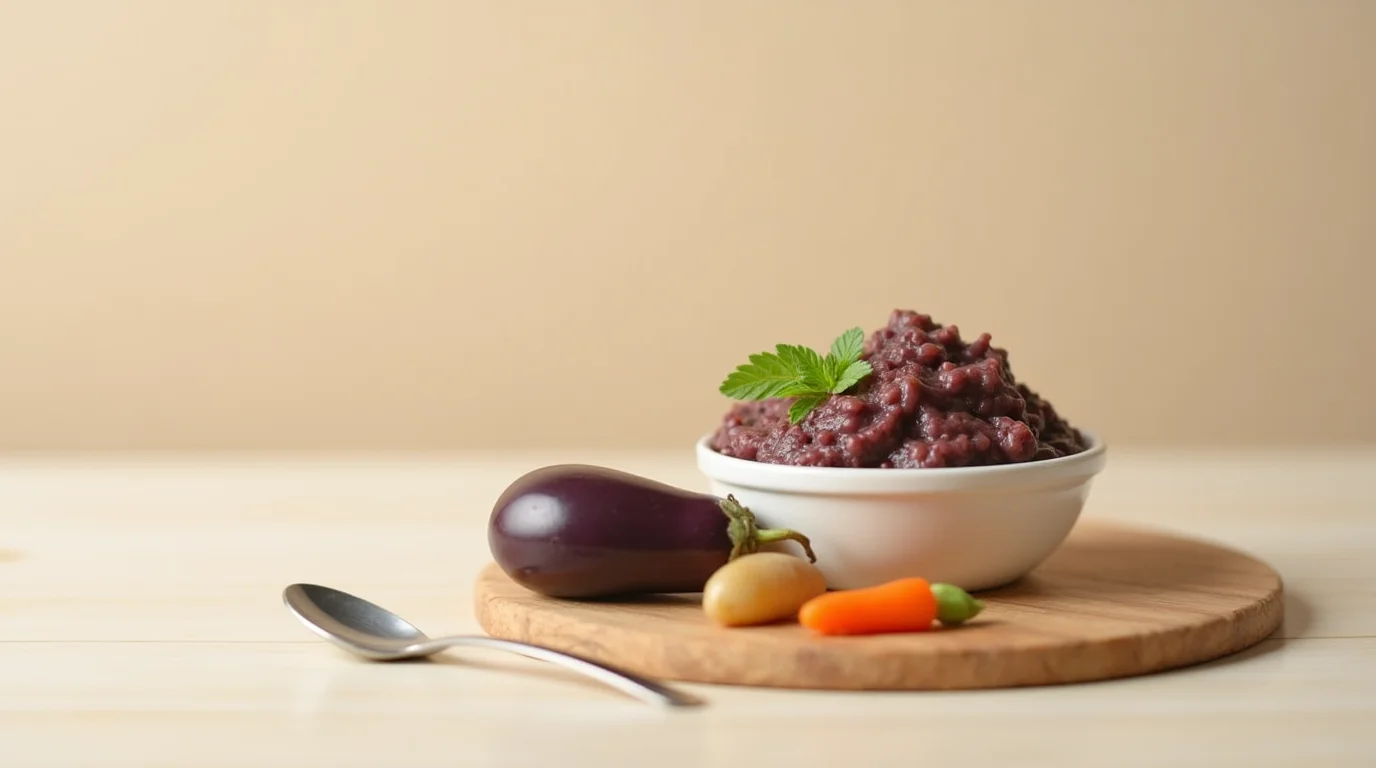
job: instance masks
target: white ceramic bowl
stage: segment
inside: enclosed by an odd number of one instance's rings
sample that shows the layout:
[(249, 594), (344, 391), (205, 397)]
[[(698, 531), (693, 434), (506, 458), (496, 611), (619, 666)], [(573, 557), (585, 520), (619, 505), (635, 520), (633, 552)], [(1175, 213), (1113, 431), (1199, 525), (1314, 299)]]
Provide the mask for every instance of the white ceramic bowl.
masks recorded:
[[(1005, 585), (1032, 571), (1061, 545), (1081, 515), (1093, 478), (1106, 464), (1106, 448), (1096, 436), (1083, 432), (1091, 447), (1074, 456), (1009, 465), (959, 468), (905, 469), (862, 469), (774, 465), (724, 456), (710, 449), (708, 436), (697, 442), (698, 468), (708, 477), (712, 492), (721, 497), (730, 494), (753, 511), (760, 526), (792, 528), (808, 536), (829, 586), (834, 589), (859, 588), (911, 576), (955, 584), (971, 592)], [(797, 552), (797, 545), (787, 541), (777, 548)]]

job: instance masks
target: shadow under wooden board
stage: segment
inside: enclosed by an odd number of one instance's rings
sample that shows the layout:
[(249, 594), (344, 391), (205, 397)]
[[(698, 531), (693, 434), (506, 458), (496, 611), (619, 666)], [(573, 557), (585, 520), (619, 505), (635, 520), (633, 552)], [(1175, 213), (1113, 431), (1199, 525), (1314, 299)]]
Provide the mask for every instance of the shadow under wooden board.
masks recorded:
[(1211, 660), (1255, 645), (1279, 628), (1283, 616), (1282, 579), (1270, 566), (1244, 553), (1164, 532), (1086, 521), (1077, 526), (1063, 546), (1033, 573), (1012, 585), (978, 594), (988, 604), (981, 616), (963, 626), (920, 633), (849, 637), (819, 637), (793, 623), (743, 628), (721, 628), (706, 620), (697, 595), (666, 595), (626, 601), (575, 601), (546, 598), (516, 585), (493, 563), (482, 570), (475, 587), (475, 609), (480, 626), (491, 636), (537, 643), (665, 680), (804, 689), (869, 690), (973, 689), (1072, 683), (1139, 675)]

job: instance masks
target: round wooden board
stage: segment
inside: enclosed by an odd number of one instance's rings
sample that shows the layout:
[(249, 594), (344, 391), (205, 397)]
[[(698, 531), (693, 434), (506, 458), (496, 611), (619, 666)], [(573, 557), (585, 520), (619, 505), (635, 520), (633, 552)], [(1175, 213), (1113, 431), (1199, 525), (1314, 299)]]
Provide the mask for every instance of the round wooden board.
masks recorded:
[(667, 595), (627, 601), (593, 602), (550, 599), (521, 588), (490, 563), (476, 582), (476, 617), (491, 636), (542, 644), (665, 680), (806, 689), (875, 690), (971, 689), (1071, 683), (1139, 675), (1210, 660), (1250, 647), (1278, 629), (1283, 616), (1282, 579), (1268, 565), (1244, 554), (1201, 541), (1138, 529), (1084, 521), (1043, 566), (1013, 585), (979, 594), (988, 608), (968, 625), (922, 633), (851, 637), (818, 637), (794, 623), (744, 628), (720, 628), (704, 618), (698, 595)]

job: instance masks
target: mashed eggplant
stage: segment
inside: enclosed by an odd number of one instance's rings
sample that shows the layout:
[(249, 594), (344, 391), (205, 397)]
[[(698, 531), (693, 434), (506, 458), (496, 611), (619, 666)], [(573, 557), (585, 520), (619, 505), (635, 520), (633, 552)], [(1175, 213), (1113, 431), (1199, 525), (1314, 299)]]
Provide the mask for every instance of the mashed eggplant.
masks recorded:
[(788, 420), (790, 397), (739, 403), (726, 414), (711, 440), (711, 447), (725, 455), (767, 463), (812, 466), (883, 468), (926, 468), (1008, 464), (1048, 459), (1075, 454), (1088, 448), (1082, 434), (1059, 416), (1050, 404), (1014, 378), (1004, 350), (991, 346), (989, 333), (965, 343), (956, 326), (936, 324), (928, 315), (896, 309), (885, 326), (867, 338), (863, 357), (874, 371), (851, 392), (832, 396), (795, 425)]

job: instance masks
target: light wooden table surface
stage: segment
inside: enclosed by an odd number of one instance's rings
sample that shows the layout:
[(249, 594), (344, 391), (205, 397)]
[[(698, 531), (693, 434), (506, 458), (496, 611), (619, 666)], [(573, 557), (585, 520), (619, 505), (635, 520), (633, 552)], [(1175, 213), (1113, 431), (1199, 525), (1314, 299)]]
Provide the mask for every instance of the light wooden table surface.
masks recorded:
[(382, 665), (354, 660), (311, 634), (283, 609), (279, 593), (291, 581), (336, 585), (393, 608), (429, 633), (476, 630), (470, 597), (472, 579), (486, 560), (485, 523), (492, 499), (526, 469), (561, 460), (600, 462), (700, 490), (705, 483), (683, 456), (554, 454), (475, 459), (0, 459), (0, 766), (406, 766), (435, 765), (674, 766), (1161, 765), (1376, 766), (1376, 452), (1293, 455), (1133, 455), (1118, 450), (1094, 490), (1086, 516), (1144, 522), (1225, 542), (1267, 560), (1286, 577), (1287, 622), (1275, 638), (1225, 661), (1149, 677), (1074, 686), (979, 692), (874, 694), (783, 691), (686, 686), (711, 702), (696, 711), (660, 711), (538, 663), (488, 653), (452, 652), (437, 663)]

